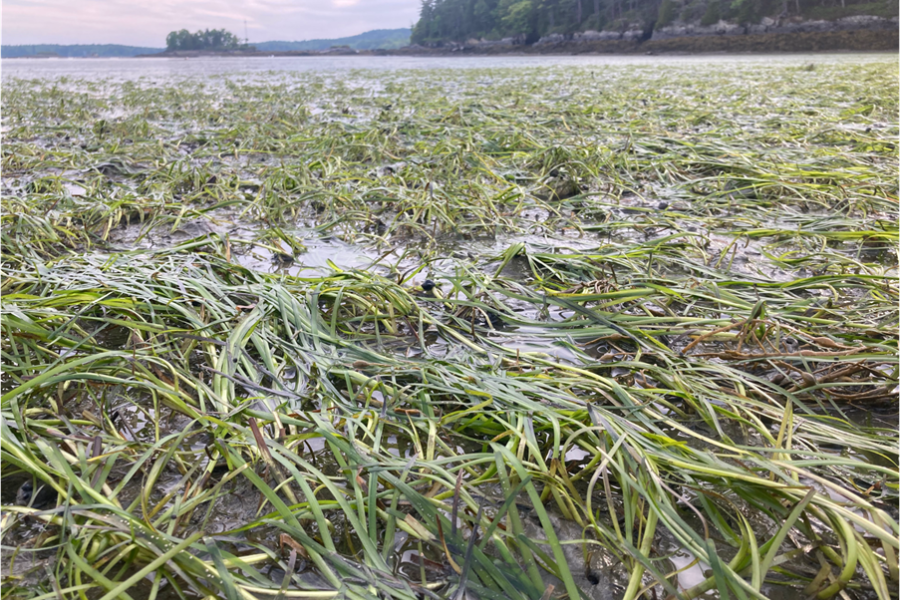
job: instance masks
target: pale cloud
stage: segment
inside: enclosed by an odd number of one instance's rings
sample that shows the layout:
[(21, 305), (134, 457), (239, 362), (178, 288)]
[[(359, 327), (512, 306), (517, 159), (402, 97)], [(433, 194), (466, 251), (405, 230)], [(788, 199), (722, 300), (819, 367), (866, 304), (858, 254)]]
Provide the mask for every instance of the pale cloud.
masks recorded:
[(178, 29), (226, 29), (243, 38), (246, 25), (251, 43), (275, 40), (289, 41), (350, 36), (370, 30), (408, 27), (417, 20), (420, 0), (155, 0), (2, 0), (2, 41), (3, 45), (50, 43), (67, 44), (109, 43), (163, 48), (168, 32)]

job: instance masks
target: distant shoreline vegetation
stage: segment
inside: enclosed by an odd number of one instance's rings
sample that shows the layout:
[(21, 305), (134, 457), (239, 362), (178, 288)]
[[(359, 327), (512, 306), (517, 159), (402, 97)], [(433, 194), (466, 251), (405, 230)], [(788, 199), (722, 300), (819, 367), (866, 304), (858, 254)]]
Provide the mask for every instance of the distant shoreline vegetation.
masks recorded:
[[(175, 51), (171, 47), (163, 48), (140, 47), (110, 44), (100, 45), (68, 45), (48, 44), (4, 45), (0, 51), (3, 58), (49, 58), (56, 57), (65, 58), (76, 57), (80, 58), (93, 57), (130, 57), (188, 50), (180, 45), (195, 43), (199, 33), (205, 37), (206, 32), (189, 33), (185, 30), (171, 32), (167, 38), (167, 47), (170, 38), (179, 47)], [(357, 35), (340, 38), (297, 41), (267, 41), (251, 45), (259, 52), (321, 51), (344, 46), (357, 50), (393, 50), (409, 45), (411, 32), (409, 28), (371, 30)], [(242, 46), (238, 38), (238, 50), (251, 48)], [(216, 48), (203, 47), (207, 51), (216, 51)], [(192, 37), (189, 42), (187, 36)]]
[(65, 45), (51, 44), (28, 44), (26, 45), (3, 45), (0, 51), (1, 58), (22, 58), (26, 57), (43, 58), (59, 57), (64, 58), (111, 57), (132, 57), (143, 54), (152, 54), (162, 52), (164, 48), (140, 47), (110, 44)]
[(224, 29), (200, 30), (192, 34), (186, 28), (178, 31), (171, 31), (166, 38), (166, 52), (198, 50), (214, 51), (245, 50), (256, 50), (252, 46), (242, 43), (238, 37)]
[[(586, 33), (609, 32), (615, 34), (626, 32), (641, 42), (652, 38), (655, 31), (671, 26), (684, 28), (688, 26), (713, 28), (724, 23), (742, 27), (752, 27), (768, 21), (778, 25), (799, 23), (805, 21), (831, 21), (863, 15), (890, 19), (898, 15), (898, 0), (803, 0), (693, 0), (422, 0), (420, 18), (413, 28), (411, 43), (426, 46), (440, 46), (447, 43), (464, 43), (470, 40), (489, 41), (508, 40), (520, 45), (530, 45), (542, 39), (570, 38)], [(600, 35), (600, 40), (618, 37)]]

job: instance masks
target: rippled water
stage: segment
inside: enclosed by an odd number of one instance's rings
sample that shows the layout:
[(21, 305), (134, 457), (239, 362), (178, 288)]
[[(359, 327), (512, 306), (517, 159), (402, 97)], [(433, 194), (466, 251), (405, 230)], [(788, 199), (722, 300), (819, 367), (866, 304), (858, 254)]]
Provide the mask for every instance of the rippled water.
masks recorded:
[(774, 64), (795, 64), (847, 62), (867, 62), (884, 59), (885, 53), (850, 54), (835, 54), (654, 56), (630, 55), (457, 56), (418, 57), (406, 56), (318, 56), (296, 57), (223, 57), (173, 58), (88, 58), (2, 59), (2, 78), (29, 78), (62, 77), (135, 79), (174, 76), (219, 75), (244, 72), (346, 71), (356, 69), (392, 70), (405, 69), (459, 69), (513, 67), (595, 66), (647, 65), (697, 63), (721, 64), (726, 63), (758, 64), (764, 66)]

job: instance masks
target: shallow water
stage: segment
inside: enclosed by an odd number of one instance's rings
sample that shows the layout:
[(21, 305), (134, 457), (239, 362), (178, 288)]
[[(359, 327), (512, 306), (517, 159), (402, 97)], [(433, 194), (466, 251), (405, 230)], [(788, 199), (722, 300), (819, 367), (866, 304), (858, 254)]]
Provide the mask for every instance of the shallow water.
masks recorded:
[(833, 54), (652, 56), (613, 55), (483, 56), (412, 57), (394, 56), (254, 57), (250, 58), (214, 57), (182, 58), (97, 58), (3, 59), (0, 63), (3, 78), (40, 78), (73, 77), (103, 80), (110, 78), (121, 80), (137, 80), (145, 77), (152, 78), (211, 76), (233, 76), (240, 73), (319, 72), (344, 72), (357, 69), (383, 70), (478, 69), (494, 68), (601, 67), (680, 65), (708, 64), (718, 68), (728, 64), (755, 65), (759, 66), (852, 63), (862, 63), (885, 60), (885, 53), (837, 53)]

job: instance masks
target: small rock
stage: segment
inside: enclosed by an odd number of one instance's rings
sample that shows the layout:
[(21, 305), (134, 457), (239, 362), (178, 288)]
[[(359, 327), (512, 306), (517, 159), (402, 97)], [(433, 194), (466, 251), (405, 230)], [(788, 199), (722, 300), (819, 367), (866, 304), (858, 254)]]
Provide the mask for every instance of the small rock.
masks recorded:
[(56, 491), (50, 486), (41, 482), (35, 494), (32, 481), (26, 481), (18, 490), (16, 498), (16, 504), (24, 506), (30, 506), (36, 509), (41, 509), (47, 507), (51, 502), (55, 502), (57, 495)]

